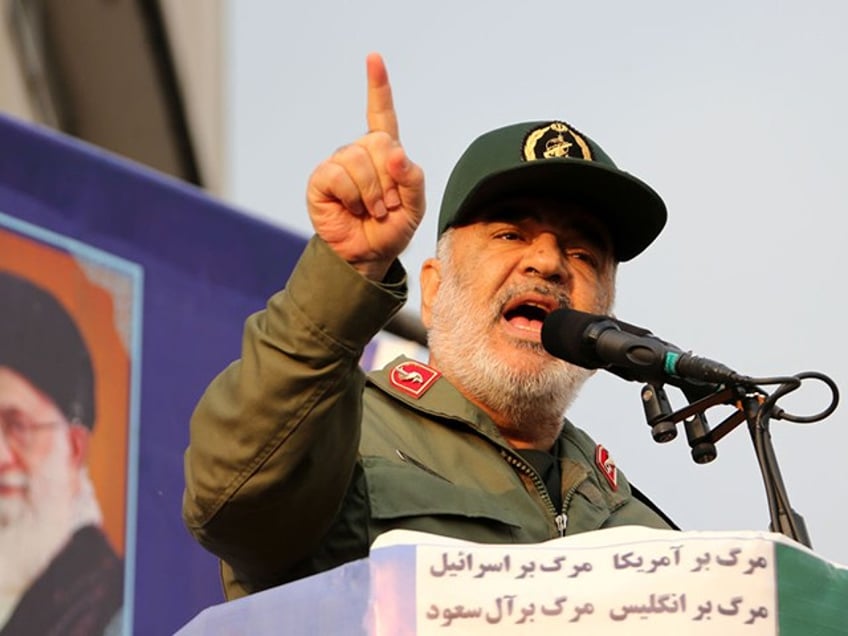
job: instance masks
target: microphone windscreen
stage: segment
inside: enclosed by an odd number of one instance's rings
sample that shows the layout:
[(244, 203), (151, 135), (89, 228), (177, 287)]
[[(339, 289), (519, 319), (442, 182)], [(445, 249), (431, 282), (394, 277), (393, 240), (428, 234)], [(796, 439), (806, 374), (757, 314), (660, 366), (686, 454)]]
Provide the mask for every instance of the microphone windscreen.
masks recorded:
[(607, 317), (595, 315), (567, 308), (552, 311), (544, 320), (541, 332), (541, 338), (543, 346), (551, 355), (584, 368), (593, 369), (603, 365), (584, 343), (584, 334), (591, 324), (600, 321), (607, 320)]

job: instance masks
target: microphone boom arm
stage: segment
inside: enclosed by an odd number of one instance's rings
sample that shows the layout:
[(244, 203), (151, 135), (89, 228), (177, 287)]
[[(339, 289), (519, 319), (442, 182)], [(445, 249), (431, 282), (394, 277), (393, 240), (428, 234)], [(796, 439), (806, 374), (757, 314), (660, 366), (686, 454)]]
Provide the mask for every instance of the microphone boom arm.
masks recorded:
[[(762, 476), (770, 515), (770, 529), (812, 548), (803, 517), (792, 509), (771, 440), (768, 423), (773, 412), (780, 418), (804, 423), (822, 420), (835, 410), (839, 397), (838, 390), (831, 378), (815, 372), (808, 372), (795, 376), (780, 378), (767, 378), (741, 384), (723, 385), (710, 392), (699, 386), (675, 383), (691, 401), (687, 406), (673, 411), (661, 383), (647, 383), (642, 390), (643, 407), (655, 441), (664, 444), (677, 436), (676, 423), (684, 422), (693, 458), (696, 463), (706, 463), (716, 458), (715, 444), (746, 420)], [(814, 378), (826, 382), (834, 397), (826, 410), (814, 416), (802, 417), (789, 415), (776, 407), (776, 400), (799, 387), (804, 378)], [(713, 430), (706, 425), (705, 411), (717, 405), (733, 405), (736, 410), (728, 416)], [(771, 397), (753, 383), (760, 384), (782, 384)]]

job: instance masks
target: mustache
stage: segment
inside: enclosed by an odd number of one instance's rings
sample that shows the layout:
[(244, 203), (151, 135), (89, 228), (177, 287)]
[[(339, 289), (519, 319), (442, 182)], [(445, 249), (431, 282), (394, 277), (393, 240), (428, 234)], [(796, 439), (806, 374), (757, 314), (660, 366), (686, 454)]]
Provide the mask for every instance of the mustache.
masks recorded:
[(495, 320), (499, 320), (510, 303), (517, 297), (531, 293), (550, 298), (556, 303), (558, 309), (571, 308), (572, 304), (570, 296), (566, 290), (559, 286), (547, 283), (541, 283), (537, 281), (524, 284), (518, 283), (505, 288), (499, 292), (495, 299), (493, 307), (495, 310)]

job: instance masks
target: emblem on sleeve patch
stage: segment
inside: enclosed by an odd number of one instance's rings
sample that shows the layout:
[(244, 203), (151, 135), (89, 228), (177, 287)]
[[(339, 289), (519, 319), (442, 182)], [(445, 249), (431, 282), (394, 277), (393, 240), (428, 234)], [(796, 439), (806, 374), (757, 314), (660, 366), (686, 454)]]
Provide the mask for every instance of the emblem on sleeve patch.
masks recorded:
[(596, 445), (595, 460), (596, 464), (609, 483), (614, 492), (618, 489), (617, 481), (617, 468), (614, 461), (607, 450), (601, 445)]
[(522, 158), (527, 161), (562, 158), (574, 158), (586, 160), (593, 160), (591, 149), (581, 135), (564, 123), (555, 121), (543, 126), (531, 130), (524, 139), (522, 151)]
[(392, 386), (413, 397), (419, 399), (435, 382), (441, 376), (440, 372), (422, 363), (413, 361), (406, 361), (392, 368), (389, 374), (389, 381)]

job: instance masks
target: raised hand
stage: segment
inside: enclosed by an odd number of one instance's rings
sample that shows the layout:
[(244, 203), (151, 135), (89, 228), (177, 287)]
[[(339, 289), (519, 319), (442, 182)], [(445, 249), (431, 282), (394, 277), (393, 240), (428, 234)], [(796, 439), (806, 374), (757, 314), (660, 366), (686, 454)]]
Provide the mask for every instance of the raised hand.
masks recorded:
[(410, 161), (399, 141), (398, 125), (388, 76), (383, 60), (378, 54), (372, 53), (366, 59), (368, 83), (367, 112), (368, 133), (353, 143), (341, 148), (315, 169), (310, 178), (307, 189), (307, 202), (310, 218), (317, 234), (345, 260), (371, 279), (381, 280), (393, 261), (408, 245), (423, 216), (425, 208), (424, 176), (421, 168)]

